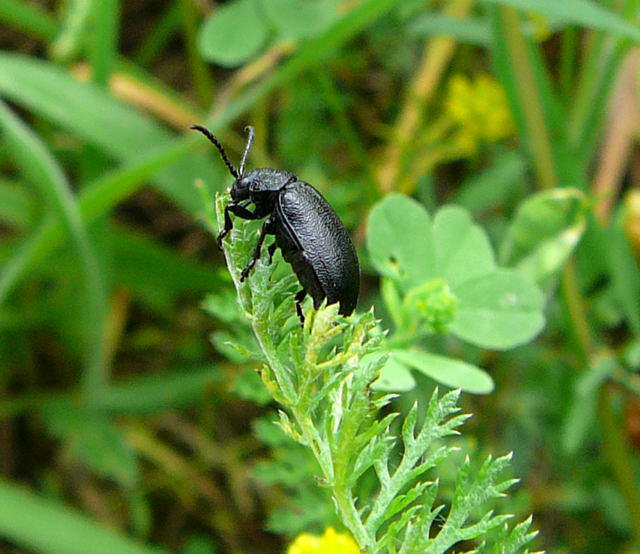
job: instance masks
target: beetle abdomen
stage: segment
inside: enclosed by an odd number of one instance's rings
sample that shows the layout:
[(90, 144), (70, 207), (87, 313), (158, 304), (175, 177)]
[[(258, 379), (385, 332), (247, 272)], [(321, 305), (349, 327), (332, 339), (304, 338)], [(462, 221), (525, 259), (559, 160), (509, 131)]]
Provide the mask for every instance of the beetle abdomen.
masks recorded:
[(278, 222), (282, 229), (277, 229), (276, 238), (285, 258), (292, 266), (302, 285), (312, 297), (316, 308), (325, 297), (329, 304), (340, 302), (340, 314), (350, 315), (356, 307), (359, 290), (359, 265), (355, 249), (347, 232), (337, 215), (317, 190), (307, 183), (299, 181), (287, 185), (279, 192), (276, 209), (279, 213)]

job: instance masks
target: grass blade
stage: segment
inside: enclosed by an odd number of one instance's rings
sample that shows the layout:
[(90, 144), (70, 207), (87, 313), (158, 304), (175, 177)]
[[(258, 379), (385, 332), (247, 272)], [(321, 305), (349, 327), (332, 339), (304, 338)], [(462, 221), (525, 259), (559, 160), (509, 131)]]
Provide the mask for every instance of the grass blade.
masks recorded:
[(90, 394), (103, 382), (105, 372), (103, 346), (103, 332), (107, 311), (107, 293), (101, 274), (100, 266), (75, 199), (64, 174), (44, 145), (33, 132), (16, 117), (4, 104), (0, 102), (0, 125), (17, 164), (35, 185), (40, 187), (44, 197), (50, 201), (59, 219), (73, 242), (78, 254), (85, 284), (89, 339), (86, 346), (86, 367), (84, 373), (86, 392)]
[(80, 552), (87, 554), (159, 554), (162, 550), (147, 547), (132, 540), (119, 535), (75, 511), (59, 503), (39, 497), (33, 493), (0, 480), (0, 534), (13, 542), (30, 550), (60, 554), (76, 554)]

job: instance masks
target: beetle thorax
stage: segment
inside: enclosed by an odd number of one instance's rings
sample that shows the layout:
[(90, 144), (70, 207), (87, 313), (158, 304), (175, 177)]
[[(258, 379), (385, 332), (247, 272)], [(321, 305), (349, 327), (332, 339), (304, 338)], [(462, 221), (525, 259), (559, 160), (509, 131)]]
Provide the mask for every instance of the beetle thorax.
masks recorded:
[(246, 174), (241, 180), (246, 182), (249, 188), (249, 193), (260, 192), (274, 192), (279, 190), (288, 183), (296, 178), (293, 174), (281, 169), (275, 169), (263, 168), (261, 169), (255, 169)]

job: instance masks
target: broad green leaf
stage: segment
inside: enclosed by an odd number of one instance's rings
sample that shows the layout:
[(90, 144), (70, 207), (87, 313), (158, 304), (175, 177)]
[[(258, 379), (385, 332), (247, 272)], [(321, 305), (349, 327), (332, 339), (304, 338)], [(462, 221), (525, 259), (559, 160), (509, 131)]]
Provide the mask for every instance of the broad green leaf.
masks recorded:
[(614, 12), (594, 1), (588, 0), (484, 0), (487, 2), (515, 8), (544, 15), (553, 18), (561, 19), (567, 22), (586, 27), (605, 31), (632, 39), (640, 42), (640, 29), (635, 25), (626, 21)]
[(234, 67), (242, 64), (252, 58), (262, 47), (265, 43), (268, 35), (268, 29), (264, 16), (261, 12), (260, 0), (236, 0), (217, 8), (206, 21), (200, 31), (198, 38), (198, 48), (203, 57), (209, 61), (227, 67)]
[(80, 512), (62, 504), (42, 497), (6, 481), (0, 479), (0, 536), (29, 551), (57, 554), (135, 554), (160, 554), (163, 550), (147, 546), (114, 531), (92, 520)]
[(121, 433), (104, 415), (92, 410), (75, 409), (69, 406), (55, 405), (45, 409), (43, 413), (44, 420), (54, 435), (69, 444), (72, 453), (77, 459), (99, 475), (112, 479), (127, 488), (131, 488), (136, 482), (138, 478), (138, 467), (133, 451), (126, 443)]
[(596, 421), (598, 398), (598, 393), (600, 386), (616, 368), (616, 361), (610, 358), (603, 358), (585, 371), (575, 383), (573, 394), (570, 400), (570, 406), (567, 412), (562, 432), (562, 447), (566, 454), (574, 455), (592, 432)]
[(439, 210), (435, 217), (433, 227), (433, 240), (435, 241), (437, 274), (445, 279), (450, 286), (454, 288), (457, 284), (493, 271), (495, 267), (494, 253), (484, 230), (474, 223), (469, 213), (464, 209), (453, 206), (448, 206)]
[(387, 360), (381, 371), (380, 376), (373, 384), (372, 388), (376, 390), (395, 392), (401, 392), (411, 390), (415, 387), (415, 380), (411, 374), (410, 369), (402, 363), (392, 354)]
[(367, 234), (367, 248), (374, 267), (383, 275), (398, 281), (405, 291), (433, 277), (435, 270), (435, 256), (430, 217), (420, 204), (406, 196), (400, 195), (390, 195), (376, 205), (370, 215)]
[(584, 194), (577, 189), (565, 188), (541, 192), (528, 198), (518, 209), (506, 240), (502, 257), (506, 264), (516, 267), (540, 284), (545, 283), (562, 269), (564, 264), (575, 248), (585, 228), (587, 204)]
[(459, 388), (467, 392), (477, 394), (486, 394), (493, 391), (494, 385), (492, 378), (483, 370), (473, 365), (460, 360), (416, 350), (394, 350), (391, 357), (399, 363), (410, 367), (451, 388)]
[(451, 326), (451, 332), (466, 341), (481, 347), (500, 350), (508, 349), (526, 343), (538, 334), (544, 325), (544, 318), (542, 314), (544, 298), (538, 287), (526, 276), (514, 270), (501, 269), (496, 272), (463, 282), (452, 290), (460, 302), (455, 320)]
[(272, 28), (276, 29), (281, 40), (296, 40), (314, 36), (325, 30), (338, 17), (338, 0), (315, 0), (311, 2), (307, 0), (260, 0), (261, 7)]
[(380, 291), (387, 310), (392, 319), (395, 326), (400, 328), (404, 323), (404, 319), (402, 307), (402, 299), (399, 292), (398, 287), (395, 281), (383, 277), (380, 281)]

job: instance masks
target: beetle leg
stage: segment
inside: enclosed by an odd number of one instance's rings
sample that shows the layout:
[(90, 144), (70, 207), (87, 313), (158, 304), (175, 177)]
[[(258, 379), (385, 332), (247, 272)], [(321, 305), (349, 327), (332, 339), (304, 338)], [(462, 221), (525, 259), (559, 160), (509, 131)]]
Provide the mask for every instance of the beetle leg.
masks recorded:
[(259, 258), (261, 253), (261, 249), (264, 241), (267, 234), (272, 234), (273, 222), (269, 217), (262, 227), (255, 249), (251, 258), (247, 266), (242, 270), (241, 275), (241, 281), (244, 281), (248, 276), (250, 272)]
[(229, 204), (228, 206), (229, 210), (235, 215), (243, 219), (252, 220), (261, 219), (264, 215), (259, 214), (249, 211), (246, 206), (252, 201), (246, 201), (241, 204)]
[(230, 216), (230, 212), (244, 219), (258, 219), (259, 217), (255, 216), (253, 212), (249, 211), (246, 207), (251, 201), (245, 201), (243, 204), (237, 204), (231, 203), (225, 206), (224, 217), (225, 224), (223, 230), (218, 234), (217, 240), (218, 248), (222, 251), (222, 242), (233, 227), (233, 222)]
[(302, 289), (295, 295), (296, 310), (298, 317), (303, 325), (305, 320), (302, 310), (301, 304), (308, 292), (304, 289)]
[(277, 247), (277, 243), (275, 242), (274, 242), (268, 247), (269, 261), (269, 266), (273, 261), (273, 257), (275, 253), (275, 251)]

